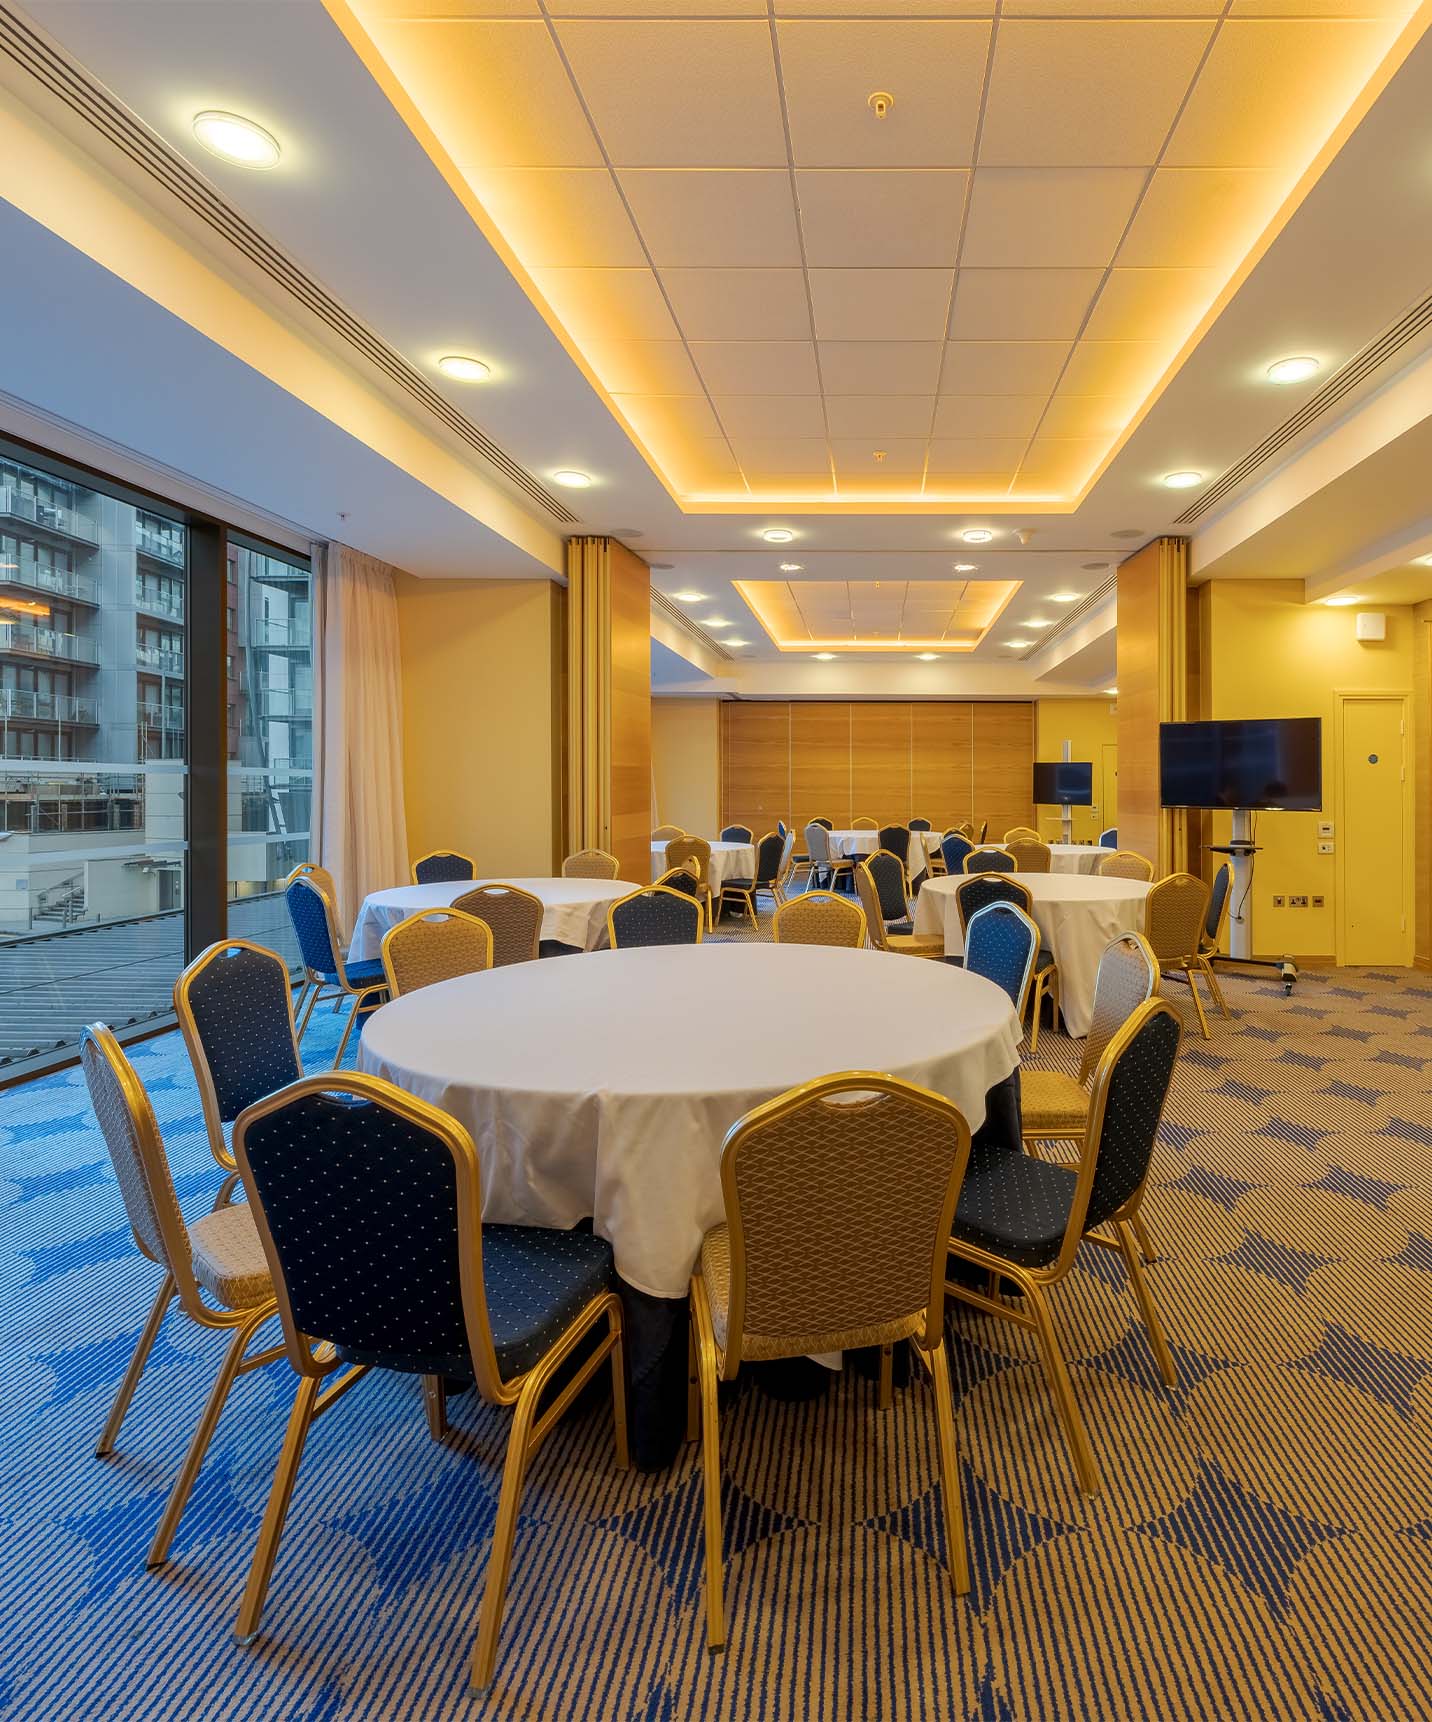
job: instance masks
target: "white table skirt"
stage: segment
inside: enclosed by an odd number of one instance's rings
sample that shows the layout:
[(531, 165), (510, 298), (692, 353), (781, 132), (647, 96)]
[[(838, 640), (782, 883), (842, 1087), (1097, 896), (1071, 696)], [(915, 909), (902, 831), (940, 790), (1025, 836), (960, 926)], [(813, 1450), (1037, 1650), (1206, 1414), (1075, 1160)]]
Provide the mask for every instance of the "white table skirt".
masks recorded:
[[(1059, 968), (1063, 1014), (1069, 1034), (1083, 1037), (1090, 1027), (1098, 963), (1107, 944), (1125, 932), (1141, 930), (1149, 884), (1116, 878), (1058, 873), (1010, 874), (1031, 892), (1033, 917), (1040, 928), (1044, 948), (1051, 951)], [(960, 876), (928, 880), (919, 892), (913, 921), (915, 933), (944, 934), (946, 955), (962, 955), (963, 943), (954, 891)]]
[[(952, 1098), (975, 1130), (984, 1120), (986, 1094), (1018, 1064), (1019, 1029), (1007, 996), (994, 984), (950, 966), (875, 952), (820, 947), (715, 944), (602, 951), (582, 964), (554, 962), (515, 965), (422, 988), (377, 1010), (363, 1029), (358, 1065), (448, 1111), (470, 1130), (481, 1158), (484, 1216), (495, 1222), (570, 1227), (588, 1215), (612, 1245), (621, 1278), (655, 1297), (684, 1298), (703, 1234), (724, 1217), (719, 1171), (722, 1142), (729, 1128), (752, 1108), (811, 1078), (849, 1069), (875, 1069), (911, 1080)], [(856, 1008), (818, 1009), (833, 999)]]
[(545, 908), (539, 937), (589, 951), (607, 944), (606, 914), (612, 903), (640, 888), (631, 882), (557, 878), (514, 878), (505, 880), (468, 880), (404, 886), (369, 894), (360, 909), (347, 956), (348, 962), (378, 958), (385, 933), (402, 919), (425, 910), (448, 908), (456, 899), (482, 883), (512, 884), (540, 898)]
[[(754, 878), (756, 866), (756, 850), (755, 845), (712, 840), (710, 844), (711, 853), (708, 876), (713, 892), (719, 895), (722, 884), (729, 878)], [(666, 843), (654, 841), (651, 845), (651, 877), (653, 881), (669, 870), (666, 861)]]
[(1093, 845), (1055, 843), (1050, 844), (1052, 859), (1052, 869), (1053, 873), (1091, 875), (1096, 871), (1099, 859), (1112, 852)]
[[(829, 834), (833, 852), (842, 856), (856, 856), (874, 854), (879, 847), (879, 832), (865, 829), (852, 830), (834, 830)], [(939, 849), (942, 833), (932, 831), (911, 833), (906, 859), (907, 873), (912, 880), (927, 870), (928, 858)]]

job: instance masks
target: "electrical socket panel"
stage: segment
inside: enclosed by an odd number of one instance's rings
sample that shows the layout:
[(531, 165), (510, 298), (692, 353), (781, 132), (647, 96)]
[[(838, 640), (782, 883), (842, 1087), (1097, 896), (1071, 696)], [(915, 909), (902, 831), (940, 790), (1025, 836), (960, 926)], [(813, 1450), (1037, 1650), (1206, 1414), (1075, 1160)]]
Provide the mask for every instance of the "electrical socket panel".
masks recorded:
[(1319, 840), (1317, 846), (1317, 852), (1321, 855), (1329, 855), (1334, 853), (1335, 849), (1334, 841), (1329, 840)]
[(1331, 839), (1334, 835), (1334, 826), (1332, 821), (1326, 820), (1318, 822), (1317, 830), (1317, 836), (1321, 839)]
[(1313, 909), (1324, 909), (1326, 905), (1326, 898), (1322, 895), (1313, 895), (1311, 901)]
[(1282, 894), (1274, 894), (1271, 900), (1273, 909), (1281, 909), (1286, 907), (1286, 897)]
[(1296, 894), (1289, 897), (1288, 902), (1288, 906), (1293, 909), (1305, 909), (1309, 907), (1309, 896), (1305, 894)]

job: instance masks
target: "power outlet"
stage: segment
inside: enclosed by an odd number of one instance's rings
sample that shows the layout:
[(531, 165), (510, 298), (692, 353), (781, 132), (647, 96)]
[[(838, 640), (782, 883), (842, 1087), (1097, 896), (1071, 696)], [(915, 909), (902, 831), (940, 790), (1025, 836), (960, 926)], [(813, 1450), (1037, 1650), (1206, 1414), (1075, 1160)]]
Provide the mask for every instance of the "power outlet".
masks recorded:
[(1305, 909), (1309, 907), (1309, 896), (1305, 894), (1299, 894), (1289, 896), (1289, 907), (1293, 909)]
[(1324, 909), (1326, 905), (1326, 898), (1322, 895), (1313, 895), (1311, 901), (1313, 909)]
[(1276, 909), (1281, 909), (1286, 907), (1286, 897), (1282, 894), (1275, 894), (1272, 898), (1272, 907)]
[(1321, 855), (1329, 855), (1334, 853), (1335, 847), (1334, 842), (1329, 839), (1320, 839), (1317, 844), (1317, 852)]

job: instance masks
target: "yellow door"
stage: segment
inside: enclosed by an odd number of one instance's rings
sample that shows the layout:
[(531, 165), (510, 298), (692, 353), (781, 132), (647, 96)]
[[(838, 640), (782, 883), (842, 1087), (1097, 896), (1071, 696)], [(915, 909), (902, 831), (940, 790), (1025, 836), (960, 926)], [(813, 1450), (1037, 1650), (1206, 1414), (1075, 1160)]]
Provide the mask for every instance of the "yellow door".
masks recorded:
[(1101, 750), (1100, 803), (1095, 834), (1105, 829), (1117, 827), (1117, 743), (1103, 743)]
[(1400, 699), (1349, 698), (1342, 701), (1341, 822), (1335, 837), (1343, 853), (1341, 962), (1352, 965), (1401, 965), (1409, 962), (1404, 847), (1405, 774), (1404, 702)]

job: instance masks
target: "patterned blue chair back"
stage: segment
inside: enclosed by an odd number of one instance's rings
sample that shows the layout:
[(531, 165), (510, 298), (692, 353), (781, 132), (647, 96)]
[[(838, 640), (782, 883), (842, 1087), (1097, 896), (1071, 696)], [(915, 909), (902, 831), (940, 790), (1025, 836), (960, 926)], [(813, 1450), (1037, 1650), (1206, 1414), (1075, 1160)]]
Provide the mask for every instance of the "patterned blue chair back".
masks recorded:
[(1166, 1003), (1153, 998), (1138, 1008), (1107, 1050), (1095, 1075), (1089, 1116), (1098, 1126), (1093, 1150), (1097, 1158), (1084, 1225), (1086, 1231), (1103, 1223), (1134, 1195), (1147, 1174), (1182, 1032), (1179, 1019)]
[(811, 820), (809, 823), (818, 825), (828, 832), (834, 829), (833, 823), (830, 819), (822, 817), (818, 817)]
[(910, 827), (903, 825), (892, 825), (879, 828), (878, 841), (880, 849), (887, 850), (905, 862), (910, 852)]
[(787, 836), (787, 828), (783, 820), (778, 819), (776, 829), (779, 836), (783, 839)]
[(974, 915), (981, 909), (992, 903), (1010, 903), (1028, 913), (1031, 900), (1027, 889), (1018, 881), (1005, 879), (996, 874), (975, 874), (959, 882), (955, 888), (957, 910), (963, 927), (967, 928)]
[(231, 1123), (246, 1106), (303, 1076), (295, 1039), (291, 985), (287, 964), (274, 952), (251, 945), (220, 942), (201, 954), (181, 975), (175, 987), (175, 1006), (203, 1088), (205, 1073), (212, 1086), (218, 1121)]
[(1039, 940), (1038, 928), (1023, 912), (1011, 903), (990, 903), (970, 917), (965, 934), (964, 969), (995, 982), (1008, 994), (1017, 1012), (1022, 1014)]
[(909, 823), (909, 829), (913, 832), (929, 832), (932, 828), (931, 822), (927, 819), (917, 818), (912, 818)]
[(753, 833), (751, 828), (741, 825), (731, 825), (722, 829), (719, 840), (724, 842), (749, 843), (753, 840)]
[(699, 896), (699, 882), (686, 868), (674, 868), (665, 873), (654, 883), (662, 888), (689, 896), (694, 900)]
[(1119, 846), (1117, 828), (1107, 828), (1099, 834), (1098, 846), (1109, 849), (1117, 850)]
[(322, 894), (306, 878), (300, 877), (292, 881), (286, 889), (285, 898), (291, 922), (303, 961), (307, 968), (319, 974), (328, 975), (336, 973), (338, 962), (332, 939), (329, 917)]
[(413, 871), (416, 884), (426, 884), (465, 881), (475, 878), (475, 868), (470, 859), (465, 856), (450, 852), (436, 852), (420, 859), (414, 865)]
[(1015, 870), (1014, 858), (1002, 849), (972, 849), (964, 858), (963, 871), (968, 873)]
[(906, 880), (903, 864), (897, 855), (886, 852), (882, 849), (869, 857), (866, 863), (876, 886), (882, 918), (886, 922), (906, 921), (909, 917), (910, 909), (906, 893)]
[(784, 837), (778, 833), (770, 833), (763, 837), (758, 849), (755, 883), (758, 887), (769, 886), (776, 880), (781, 868), (785, 843)]
[(701, 942), (702, 910), (696, 898), (656, 886), (633, 893), (614, 904), (608, 914), (609, 937), (612, 948), (693, 944)]
[(1211, 889), (1208, 911), (1205, 920), (1205, 938), (1210, 944), (1217, 943), (1224, 908), (1230, 884), (1230, 866), (1225, 862), (1220, 865), (1215, 874)]
[(971, 852), (973, 846), (965, 837), (958, 833), (951, 833), (943, 838), (940, 846), (948, 873), (959, 874), (963, 872), (964, 857)]

